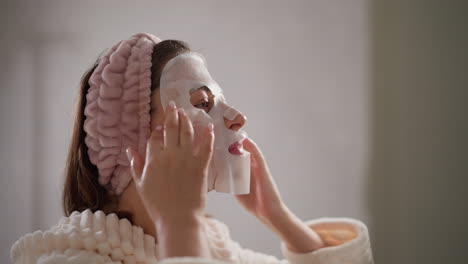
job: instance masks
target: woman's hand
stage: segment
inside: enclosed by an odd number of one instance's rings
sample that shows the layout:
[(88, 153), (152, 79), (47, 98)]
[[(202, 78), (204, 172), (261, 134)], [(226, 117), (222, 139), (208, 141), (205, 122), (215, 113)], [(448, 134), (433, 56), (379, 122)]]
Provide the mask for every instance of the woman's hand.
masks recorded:
[(290, 250), (297, 252), (310, 252), (324, 246), (322, 239), (314, 230), (309, 227), (288, 209), (282, 200), (275, 182), (269, 170), (265, 160), (258, 146), (251, 140), (247, 138), (243, 142), (244, 149), (251, 153), (251, 174), (250, 193), (243, 195), (235, 195), (236, 198), (243, 207), (259, 219), (263, 223), (273, 231), (278, 234)]
[(251, 139), (248, 138), (243, 141), (243, 146), (246, 151), (250, 152), (251, 164), (251, 174), (250, 193), (242, 195), (235, 195), (236, 198), (244, 208), (255, 216), (262, 222), (267, 225), (271, 225), (271, 220), (284, 213), (285, 207), (275, 182), (269, 170), (265, 160), (259, 148)]
[(203, 142), (196, 146), (194, 142), (194, 129), (189, 119), (182, 109), (177, 110), (175, 105), (172, 101), (166, 108), (164, 126), (158, 125), (148, 140), (145, 161), (136, 151), (130, 150), (131, 164), (131, 171), (139, 194), (150, 216), (155, 223), (166, 220), (170, 221), (195, 216), (203, 216), (205, 207), (207, 184), (207, 177), (208, 165), (212, 156), (214, 136), (212, 123), (203, 132)]
[(212, 123), (207, 127), (202, 135), (203, 141), (198, 144), (194, 144), (194, 129), (189, 119), (181, 108), (177, 111), (175, 104), (171, 101), (166, 109), (164, 126), (157, 126), (148, 141), (145, 160), (134, 151), (127, 150), (131, 163), (131, 171), (139, 195), (150, 217), (154, 221), (158, 243), (159, 259), (186, 256), (211, 257), (204, 227), (204, 214), (206, 199), (208, 165), (212, 157), (214, 137)]

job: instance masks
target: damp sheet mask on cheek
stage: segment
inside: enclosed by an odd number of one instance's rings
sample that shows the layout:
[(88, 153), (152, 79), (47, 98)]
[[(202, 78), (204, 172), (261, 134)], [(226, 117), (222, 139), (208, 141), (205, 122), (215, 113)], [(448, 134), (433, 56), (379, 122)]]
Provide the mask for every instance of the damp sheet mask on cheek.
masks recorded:
[[(204, 59), (201, 54), (193, 52), (188, 52), (179, 55), (170, 60), (165, 66), (162, 72), (160, 82), (160, 96), (163, 109), (165, 109), (170, 100), (174, 101), (178, 107), (183, 108), (192, 122), (194, 127), (202, 126), (206, 127), (209, 123), (213, 123), (215, 138), (213, 154), (209, 170), (207, 182), (208, 184), (208, 192), (212, 190), (219, 192), (235, 194), (248, 194), (250, 190), (250, 153), (242, 149), (242, 142), (247, 136), (245, 132), (241, 131), (234, 131), (226, 126), (224, 118), (230, 120), (234, 120), (239, 113), (236, 109), (227, 104), (220, 87), (211, 77), (209, 73)], [(213, 100), (214, 104), (208, 112), (193, 106), (190, 100), (191, 94), (202, 87), (208, 88), (214, 96)], [(236, 148), (239, 151), (231, 151)], [(231, 152), (238, 153), (233, 155)]]

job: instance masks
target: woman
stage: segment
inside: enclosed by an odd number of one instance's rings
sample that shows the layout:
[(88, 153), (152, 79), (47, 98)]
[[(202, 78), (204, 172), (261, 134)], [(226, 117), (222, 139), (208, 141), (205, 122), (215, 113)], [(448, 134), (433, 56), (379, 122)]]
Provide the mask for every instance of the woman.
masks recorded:
[[(213, 170), (212, 162), (217, 156), (214, 146), (219, 126), (236, 134), (246, 122), (246, 117), (232, 107), (229, 118), (211, 115), (212, 122), (196, 123), (193, 109), (209, 114), (217, 105), (214, 101), (229, 107), (221, 94), (216, 94), (212, 86), (201, 86), (187, 94), (192, 108), (178, 108), (174, 100), (165, 102), (167, 68), (178, 60), (197, 61), (197, 57), (184, 42), (173, 40), (162, 41), (154, 35), (139, 33), (126, 40), (120, 41), (102, 55), (91, 69), (83, 76), (77, 104), (75, 123), (67, 161), (63, 201), (65, 215), (58, 224), (45, 232), (39, 231), (23, 236), (11, 248), (11, 259), (15, 263), (237, 263), (373, 263), (367, 229), (362, 222), (347, 218), (324, 218), (303, 222), (289, 210), (282, 200), (264, 159), (257, 145), (248, 138), (228, 150), (235, 155), (243, 155), (242, 145), (251, 157), (249, 194), (235, 194), (236, 200), (282, 239), (281, 249), (286, 259), (280, 260), (275, 257), (245, 249), (231, 239), (226, 225), (204, 213), (206, 192), (213, 188), (207, 178)], [(198, 74), (205, 73), (204, 77), (211, 78), (201, 64), (193, 69)]]

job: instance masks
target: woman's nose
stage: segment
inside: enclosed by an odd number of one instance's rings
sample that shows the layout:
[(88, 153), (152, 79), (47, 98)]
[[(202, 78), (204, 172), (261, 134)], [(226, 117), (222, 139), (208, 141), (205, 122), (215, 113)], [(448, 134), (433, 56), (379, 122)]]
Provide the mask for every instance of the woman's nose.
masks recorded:
[(225, 117), (224, 118), (225, 123), (227, 128), (232, 130), (237, 131), (241, 129), (245, 124), (247, 119), (245, 115), (239, 112), (234, 118), (235, 119), (230, 120)]

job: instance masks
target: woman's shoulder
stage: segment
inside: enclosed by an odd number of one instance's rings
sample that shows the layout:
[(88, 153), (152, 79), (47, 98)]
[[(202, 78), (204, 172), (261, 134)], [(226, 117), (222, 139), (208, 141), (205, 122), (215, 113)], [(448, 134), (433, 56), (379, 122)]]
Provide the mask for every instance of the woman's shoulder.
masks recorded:
[(29, 260), (25, 263), (35, 263), (38, 259), (51, 257), (60, 259), (72, 256), (76, 258), (78, 256), (84, 260), (91, 258), (93, 259), (102, 258), (104, 261), (114, 259), (128, 259), (132, 258), (137, 261), (144, 261), (155, 260), (156, 252), (155, 240), (154, 237), (144, 233), (142, 228), (131, 224), (129, 220), (125, 219), (119, 219), (116, 214), (106, 214), (101, 211), (93, 212), (89, 209), (82, 212), (75, 211), (69, 216), (62, 217), (57, 224), (44, 231), (40, 230), (26, 234), (12, 245), (10, 253), (13, 263), (24, 263), (20, 260)]

